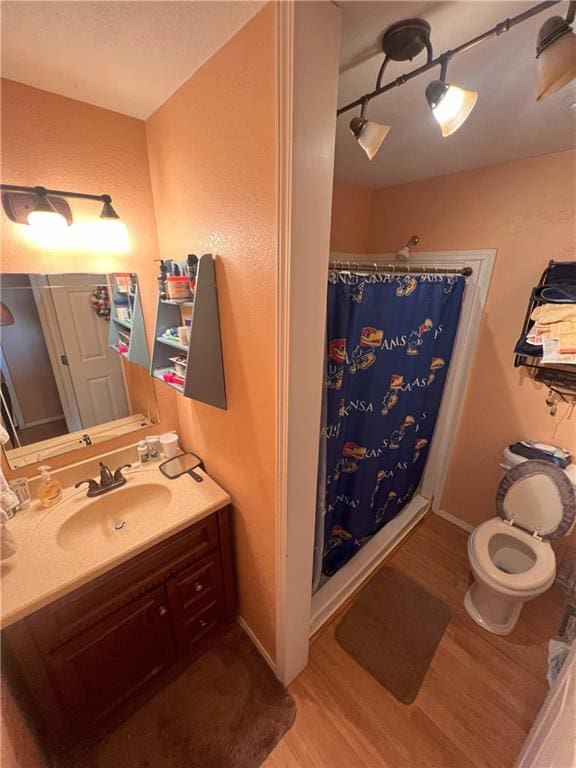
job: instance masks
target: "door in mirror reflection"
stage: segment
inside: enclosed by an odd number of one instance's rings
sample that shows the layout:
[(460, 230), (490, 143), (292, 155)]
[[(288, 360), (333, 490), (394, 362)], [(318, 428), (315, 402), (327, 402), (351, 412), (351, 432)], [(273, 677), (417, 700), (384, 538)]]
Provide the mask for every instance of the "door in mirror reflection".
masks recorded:
[[(14, 450), (60, 438), (59, 443), (65, 451), (98, 441), (102, 425), (112, 425), (114, 434), (120, 434), (156, 421), (156, 407), (153, 388), (148, 372), (149, 359), (137, 278), (134, 274), (69, 274), (3, 274), (0, 291), (1, 355), (2, 421), (11, 439), (6, 447), (9, 461)], [(62, 442), (62, 436), (80, 433), (77, 440)], [(47, 455), (63, 452), (55, 447)]]

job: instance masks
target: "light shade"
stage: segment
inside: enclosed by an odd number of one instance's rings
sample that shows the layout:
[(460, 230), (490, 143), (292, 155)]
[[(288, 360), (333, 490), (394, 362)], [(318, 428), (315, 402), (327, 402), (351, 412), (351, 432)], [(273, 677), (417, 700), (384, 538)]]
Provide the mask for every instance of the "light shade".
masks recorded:
[(426, 90), (426, 98), (436, 120), (440, 125), (443, 137), (448, 137), (460, 128), (467, 118), (474, 107), (478, 97), (477, 92), (464, 90), (456, 86), (448, 84), (442, 81), (436, 80), (430, 83)]
[(125, 253), (129, 252), (130, 248), (128, 231), (126, 225), (119, 218), (109, 217), (101, 217), (99, 221), (94, 223), (93, 236), (93, 248), (99, 252), (106, 253)]
[(547, 20), (539, 31), (537, 53), (539, 82), (537, 99), (539, 100), (556, 92), (576, 78), (576, 36), (566, 21), (558, 15)]
[(374, 158), (390, 129), (390, 126), (379, 124), (368, 120), (362, 117), (354, 117), (350, 123), (350, 130), (368, 157), (370, 161)]
[(40, 245), (46, 245), (50, 247), (58, 247), (60, 239), (64, 234), (68, 227), (68, 223), (65, 217), (58, 213), (45, 194), (39, 194), (35, 206), (30, 212), (27, 217), (28, 223), (31, 227), (32, 231), (32, 236), (35, 242)]

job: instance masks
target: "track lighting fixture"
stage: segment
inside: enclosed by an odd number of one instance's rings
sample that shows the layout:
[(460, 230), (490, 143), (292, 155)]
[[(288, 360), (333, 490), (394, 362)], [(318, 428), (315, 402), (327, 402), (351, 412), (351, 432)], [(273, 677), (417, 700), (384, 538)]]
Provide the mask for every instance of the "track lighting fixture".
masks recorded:
[[(426, 89), (426, 97), (435, 118), (440, 125), (444, 137), (450, 136), (463, 124), (474, 107), (478, 97), (477, 92), (465, 90), (445, 82), (446, 67), (451, 59), (505, 32), (558, 4), (562, 0), (546, 0), (535, 5), (516, 16), (503, 20), (492, 28), (434, 58), (430, 37), (431, 31), (430, 25), (422, 19), (407, 19), (391, 25), (382, 35), (382, 47), (384, 59), (378, 73), (375, 89), (338, 109), (337, 116), (358, 106), (362, 108), (361, 116), (353, 119), (350, 124), (350, 129), (371, 161), (391, 127), (381, 126), (366, 120), (364, 113), (369, 101), (439, 66), (441, 70), (439, 79), (432, 81)], [(571, 1), (566, 19), (556, 16), (547, 20), (540, 30), (538, 37), (537, 54), (540, 83), (537, 99), (540, 99), (554, 92), (576, 78), (576, 37), (571, 26), (576, 16), (576, 0)], [(389, 61), (410, 61), (426, 49), (427, 62), (384, 85), (382, 79)]]
[(540, 100), (552, 94), (563, 87), (576, 78), (576, 36), (571, 26), (576, 16), (576, 2), (571, 2), (568, 11), (566, 20), (559, 16), (555, 16), (548, 19), (539, 30), (537, 43), (537, 52), (539, 83), (537, 99)]
[[(96, 195), (47, 189), (41, 186), (33, 187), (5, 184), (1, 184), (2, 204), (7, 217), (13, 222), (30, 226), (30, 233), (37, 244), (54, 248), (69, 248), (93, 250), (109, 253), (122, 253), (129, 250), (128, 230), (114, 209), (109, 195)], [(65, 198), (100, 201), (103, 205), (98, 221), (89, 221), (81, 222), (74, 227), (70, 208)], [(84, 237), (78, 237), (82, 232)]]
[(367, 120), (365, 116), (365, 111), (366, 105), (363, 103), (360, 117), (354, 117), (350, 123), (350, 129), (355, 138), (366, 154), (370, 162), (378, 151), (382, 143), (390, 130), (390, 126), (384, 125)]

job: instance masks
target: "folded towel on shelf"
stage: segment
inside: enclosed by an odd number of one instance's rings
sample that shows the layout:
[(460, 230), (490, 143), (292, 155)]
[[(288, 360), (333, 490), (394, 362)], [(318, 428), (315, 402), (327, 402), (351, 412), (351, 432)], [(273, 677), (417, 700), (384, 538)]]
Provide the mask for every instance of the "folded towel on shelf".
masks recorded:
[(576, 304), (545, 304), (534, 308), (530, 318), (535, 322), (530, 329), (526, 340), (530, 344), (543, 347), (543, 362), (566, 362), (572, 364), (576, 362), (572, 358), (576, 353)]
[(531, 315), (531, 319), (541, 324), (557, 323), (563, 321), (569, 321), (576, 322), (576, 304), (544, 304), (535, 308)]
[(542, 344), (542, 351), (541, 362), (549, 364), (559, 363), (563, 364), (576, 365), (576, 354), (572, 354), (560, 352), (559, 347), (559, 342), (556, 340), (544, 337)]

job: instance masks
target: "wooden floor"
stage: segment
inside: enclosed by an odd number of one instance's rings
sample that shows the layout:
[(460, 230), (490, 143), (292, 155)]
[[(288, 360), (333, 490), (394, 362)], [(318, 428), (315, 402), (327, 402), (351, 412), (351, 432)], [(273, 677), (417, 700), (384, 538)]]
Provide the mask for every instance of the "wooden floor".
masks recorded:
[(313, 639), (309, 666), (289, 688), (297, 704), (297, 721), (264, 764), (264, 768), (384, 768), (400, 766), (458, 768), (506, 768), (513, 765), (547, 692), (545, 677), (548, 639), (556, 634), (562, 613), (562, 593), (555, 588), (525, 606), (515, 631), (507, 638), (494, 636), (481, 629), (466, 615), (462, 602), (468, 586), (469, 572), (466, 551), (467, 532), (432, 514), (422, 522), (386, 563), (401, 571), (449, 604), (453, 615), (415, 702), (409, 706), (401, 704), (351, 658), (333, 637), (338, 615)]

